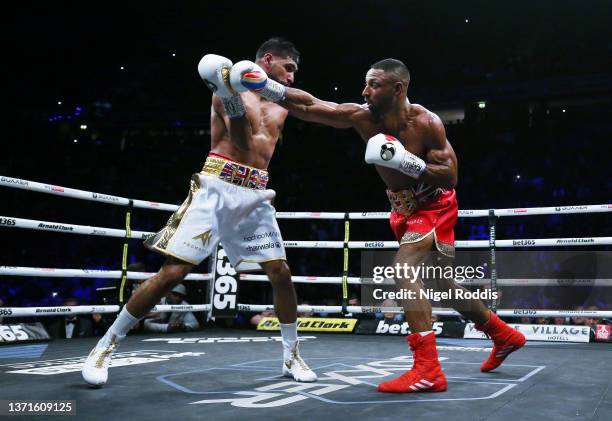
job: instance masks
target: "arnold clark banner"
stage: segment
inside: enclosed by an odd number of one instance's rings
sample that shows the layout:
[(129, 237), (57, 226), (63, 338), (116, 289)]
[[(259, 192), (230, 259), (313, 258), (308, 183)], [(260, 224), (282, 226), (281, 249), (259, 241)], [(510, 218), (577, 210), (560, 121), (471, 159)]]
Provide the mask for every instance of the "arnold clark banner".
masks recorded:
[[(589, 342), (590, 329), (588, 326), (570, 325), (545, 325), (523, 324), (508, 324), (513, 328), (521, 332), (525, 335), (527, 340), (538, 341), (571, 342)], [(468, 323), (465, 327), (464, 338), (477, 339), (487, 339), (486, 335), (475, 328), (473, 323)]]
[[(356, 319), (326, 318), (305, 318), (299, 317), (297, 320), (297, 329), (301, 332), (338, 332), (349, 333), (353, 331), (357, 321)], [(280, 330), (279, 320), (275, 317), (264, 317), (257, 326), (257, 330), (270, 331)]]

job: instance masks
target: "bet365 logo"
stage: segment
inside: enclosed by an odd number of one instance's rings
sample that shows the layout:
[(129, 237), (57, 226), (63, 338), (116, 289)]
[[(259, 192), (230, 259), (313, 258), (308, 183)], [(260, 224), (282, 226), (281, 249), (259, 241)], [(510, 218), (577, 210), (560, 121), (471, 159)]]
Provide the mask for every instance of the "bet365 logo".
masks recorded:
[(218, 246), (212, 299), (213, 311), (214, 315), (233, 315), (236, 309), (237, 302), (238, 276), (236, 271), (232, 266), (223, 248)]

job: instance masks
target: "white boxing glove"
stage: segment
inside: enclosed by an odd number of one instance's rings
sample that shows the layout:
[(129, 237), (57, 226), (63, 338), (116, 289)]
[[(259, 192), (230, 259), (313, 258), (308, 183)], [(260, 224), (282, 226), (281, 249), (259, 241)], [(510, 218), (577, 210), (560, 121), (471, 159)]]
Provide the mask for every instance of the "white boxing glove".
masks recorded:
[(206, 54), (200, 61), (198, 65), (198, 72), (200, 76), (204, 81), (209, 89), (218, 96), (224, 98), (228, 98), (235, 94), (232, 90), (230, 84), (230, 71), (233, 64), (231, 60), (221, 56), (213, 54)]
[(240, 95), (232, 90), (230, 83), (230, 72), (233, 64), (231, 60), (221, 56), (213, 54), (206, 54), (200, 61), (198, 65), (198, 72), (210, 90), (216, 95), (220, 97), (227, 114), (230, 118), (239, 118), (244, 116), (246, 112)]
[(407, 175), (416, 179), (425, 171), (426, 165), (424, 160), (406, 150), (399, 140), (392, 136), (380, 133), (369, 139), (366, 147), (365, 158), (366, 163), (373, 164), (395, 169)]
[(285, 96), (285, 86), (269, 78), (263, 69), (255, 63), (247, 60), (243, 60), (235, 64), (232, 68), (230, 74), (230, 84), (233, 90), (237, 92), (243, 92), (249, 90), (273, 102), (277, 102), (283, 100)]

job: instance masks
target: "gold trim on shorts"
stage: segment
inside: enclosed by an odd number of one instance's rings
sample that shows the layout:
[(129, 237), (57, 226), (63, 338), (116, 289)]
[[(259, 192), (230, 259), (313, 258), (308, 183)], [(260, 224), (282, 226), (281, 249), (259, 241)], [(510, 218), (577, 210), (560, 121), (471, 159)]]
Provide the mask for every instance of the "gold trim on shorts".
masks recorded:
[(167, 250), (169, 244), (181, 223), (185, 213), (191, 204), (193, 200), (194, 195), (201, 186), (198, 173), (193, 175), (190, 181), (190, 186), (188, 196), (179, 208), (171, 215), (166, 224), (166, 226), (153, 236), (146, 240), (144, 242), (145, 247), (159, 252), (168, 255), (175, 257), (193, 264), (198, 264), (183, 257), (175, 255)]
[(444, 255), (448, 257), (455, 258), (455, 249), (454, 245), (451, 245), (438, 241), (435, 230), (434, 228), (427, 233), (423, 234), (418, 232), (410, 231), (405, 232), (400, 241), (399, 245), (415, 243), (421, 241), (429, 236), (433, 233), (434, 237), (434, 242), (436, 246), (437, 251)]

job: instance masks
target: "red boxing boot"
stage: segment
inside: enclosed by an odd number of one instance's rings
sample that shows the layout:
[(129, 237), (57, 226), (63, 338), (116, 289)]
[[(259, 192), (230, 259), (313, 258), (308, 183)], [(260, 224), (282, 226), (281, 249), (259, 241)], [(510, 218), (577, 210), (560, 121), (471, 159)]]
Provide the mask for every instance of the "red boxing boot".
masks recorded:
[(491, 312), (489, 320), (482, 325), (476, 324), (475, 327), (489, 336), (493, 339), (494, 345), (493, 349), (491, 353), (481, 366), (481, 372), (487, 372), (499, 367), (509, 354), (523, 347), (526, 341), (524, 334), (512, 328), (499, 318), (495, 313)]
[(393, 393), (437, 392), (445, 391), (447, 388), (447, 381), (439, 363), (436, 346), (435, 334), (432, 332), (427, 335), (422, 336), (418, 333), (411, 334), (406, 338), (414, 357), (414, 361), (412, 369), (395, 379), (381, 383), (378, 387), (378, 392)]

